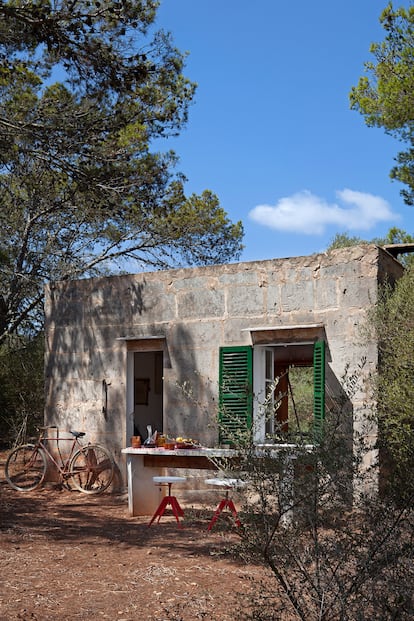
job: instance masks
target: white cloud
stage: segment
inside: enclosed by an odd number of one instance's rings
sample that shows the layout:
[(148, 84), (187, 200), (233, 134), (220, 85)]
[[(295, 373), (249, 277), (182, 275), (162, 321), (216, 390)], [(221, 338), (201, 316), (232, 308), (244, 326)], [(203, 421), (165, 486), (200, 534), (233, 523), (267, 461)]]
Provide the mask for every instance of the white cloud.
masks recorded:
[(381, 197), (348, 189), (335, 192), (339, 203), (330, 203), (306, 190), (297, 193), (289, 197), (281, 198), (274, 206), (268, 205), (258, 205), (249, 212), (249, 217), (256, 222), (270, 228), (281, 231), (314, 235), (318, 235), (324, 233), (327, 227), (333, 225), (341, 231), (346, 230), (368, 230), (373, 228), (377, 223), (399, 219), (399, 215), (392, 210), (388, 202)]

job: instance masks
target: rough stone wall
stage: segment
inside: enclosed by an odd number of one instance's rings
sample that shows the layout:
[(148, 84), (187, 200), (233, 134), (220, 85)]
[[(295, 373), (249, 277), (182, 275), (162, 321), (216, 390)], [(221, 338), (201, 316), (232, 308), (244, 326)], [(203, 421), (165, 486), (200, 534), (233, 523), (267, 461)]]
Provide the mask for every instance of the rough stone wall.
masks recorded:
[[(208, 445), (217, 444), (217, 431), (214, 424), (217, 411), (218, 353), (220, 346), (251, 344), (249, 328), (324, 323), (327, 342), (327, 365), (333, 393), (354, 374), (359, 379), (345, 388), (353, 407), (355, 421), (362, 417), (367, 396), (362, 379), (376, 366), (376, 345), (364, 343), (360, 333), (367, 309), (376, 301), (379, 278), (390, 271), (396, 277), (401, 269), (397, 261), (379, 248), (370, 245), (353, 247), (310, 256), (127, 275), (54, 283), (46, 290), (46, 421), (64, 428), (79, 428), (88, 432), (88, 439), (104, 442), (115, 454), (121, 464), (120, 449), (129, 444), (126, 408), (127, 343), (119, 337), (165, 337), (164, 400), (164, 432), (193, 437)], [(184, 383), (192, 391), (192, 398), (180, 388)]]

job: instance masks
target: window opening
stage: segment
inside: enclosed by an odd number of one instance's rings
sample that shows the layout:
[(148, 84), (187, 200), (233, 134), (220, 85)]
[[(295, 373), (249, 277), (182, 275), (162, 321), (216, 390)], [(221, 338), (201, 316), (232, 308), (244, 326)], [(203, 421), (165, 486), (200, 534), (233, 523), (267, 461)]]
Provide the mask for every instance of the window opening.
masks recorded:
[(279, 381), (277, 387), (278, 389), (280, 385), (280, 394), (283, 395), (280, 400), (277, 419), (279, 423), (279, 431), (293, 435), (310, 435), (313, 431), (313, 400), (314, 396), (313, 377), (313, 366), (284, 365), (279, 367), (282, 372), (278, 377)]
[(273, 348), (266, 348), (265, 355), (265, 371), (264, 384), (265, 402), (264, 406), (265, 422), (265, 432), (266, 440), (286, 440), (286, 434), (292, 436), (313, 434), (313, 412), (314, 390), (312, 358), (308, 361), (305, 351), (300, 363), (283, 361), (284, 352), (279, 352), (277, 347)]
[[(253, 428), (255, 442), (283, 442), (304, 439), (310, 442), (320, 439), (325, 415), (325, 341), (318, 341), (309, 343), (298, 343), (249, 347), (220, 348), (220, 400), (221, 410), (220, 421), (222, 426), (233, 434), (237, 428)], [(253, 355), (253, 364), (247, 363), (249, 350)], [(222, 429), (221, 438), (227, 435)]]

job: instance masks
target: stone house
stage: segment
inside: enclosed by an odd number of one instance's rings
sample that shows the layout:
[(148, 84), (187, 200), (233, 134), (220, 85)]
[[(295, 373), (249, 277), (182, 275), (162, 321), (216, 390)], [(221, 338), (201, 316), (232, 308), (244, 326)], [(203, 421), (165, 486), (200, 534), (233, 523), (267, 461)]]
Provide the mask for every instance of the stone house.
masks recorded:
[[(377, 366), (377, 347), (375, 342), (367, 343), (359, 334), (368, 310), (376, 302), (379, 284), (386, 278), (393, 281), (403, 273), (403, 267), (387, 249), (372, 245), (363, 245), (308, 256), (95, 278), (51, 283), (46, 289), (46, 400), (45, 421), (63, 428), (85, 430), (89, 440), (102, 442), (112, 451), (124, 476), (122, 449), (128, 446), (133, 433), (146, 437), (147, 425), (172, 437), (190, 437), (211, 448), (227, 442), (237, 426), (252, 427), (256, 443), (265, 443), (283, 432), (315, 434), (320, 432), (322, 422), (339, 404), (346, 416), (350, 437), (363, 428), (367, 395), (364, 380)], [(292, 408), (290, 372), (307, 368), (313, 375), (313, 403), (304, 403), (303, 431), (296, 409)], [(375, 442), (376, 429), (366, 430), (368, 442)], [(270, 406), (271, 416), (266, 415), (264, 405)], [(277, 389), (269, 392), (269, 387), (278, 383)], [(220, 412), (221, 425), (216, 424)]]

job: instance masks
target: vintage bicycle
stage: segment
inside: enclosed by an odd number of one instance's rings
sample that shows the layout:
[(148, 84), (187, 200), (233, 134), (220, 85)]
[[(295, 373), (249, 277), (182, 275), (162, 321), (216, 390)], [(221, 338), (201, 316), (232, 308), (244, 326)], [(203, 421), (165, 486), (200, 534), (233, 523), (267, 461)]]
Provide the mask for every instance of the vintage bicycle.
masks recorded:
[[(41, 486), (45, 479), (49, 464), (55, 466), (61, 482), (66, 487), (71, 489), (72, 485), (79, 491), (89, 494), (99, 494), (106, 490), (110, 485), (113, 479), (115, 466), (111, 455), (106, 448), (97, 444), (82, 445), (79, 439), (85, 436), (85, 432), (70, 431), (72, 438), (60, 438), (56, 426), (38, 427), (39, 435), (35, 442), (21, 445), (12, 450), (7, 459), (5, 467), (5, 477), (10, 486), (16, 490), (24, 492), (33, 490)], [(60, 442), (72, 442), (63, 455)], [(56, 435), (51, 434), (48, 430), (56, 430)], [(50, 450), (54, 444), (56, 450)]]

